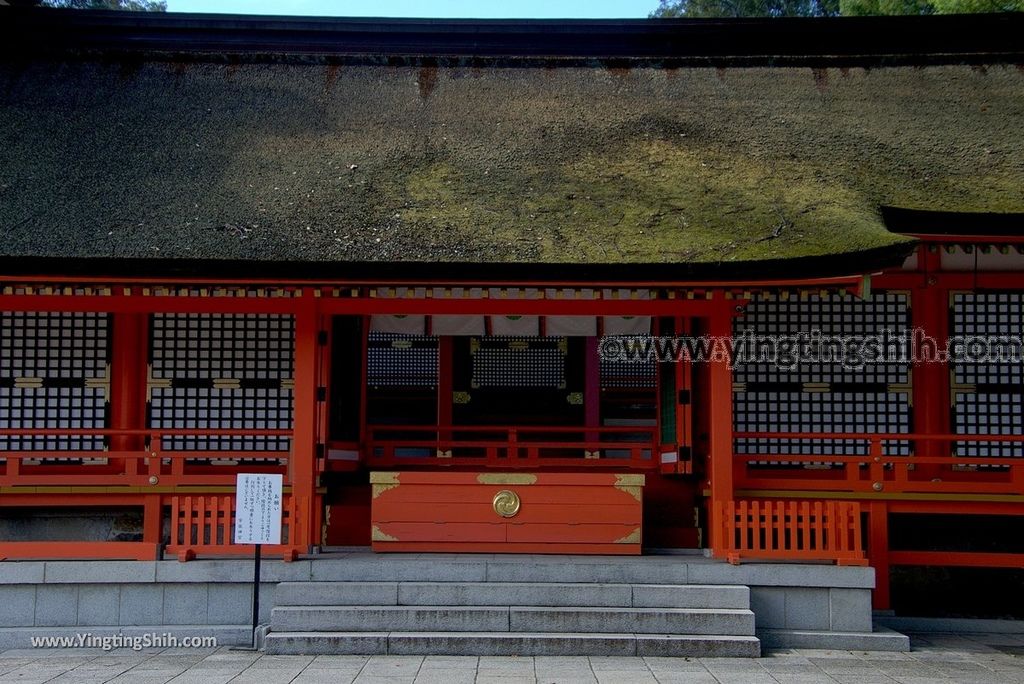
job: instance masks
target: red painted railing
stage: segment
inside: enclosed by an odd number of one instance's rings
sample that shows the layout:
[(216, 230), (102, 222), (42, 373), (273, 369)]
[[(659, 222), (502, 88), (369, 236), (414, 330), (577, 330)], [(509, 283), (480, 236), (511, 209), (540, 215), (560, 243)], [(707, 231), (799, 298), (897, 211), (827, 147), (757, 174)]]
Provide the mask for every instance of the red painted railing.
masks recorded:
[[(170, 543), (166, 546), (167, 553), (176, 554), (180, 561), (190, 560), (200, 555), (209, 556), (240, 555), (252, 554), (252, 545), (236, 545), (233, 540), (235, 513), (233, 495), (215, 496), (172, 496), (167, 499), (170, 505)], [(293, 561), (304, 548), (305, 530), (307, 522), (296, 512), (303, 509), (296, 497), (285, 495), (282, 502), (282, 545), (265, 545), (262, 550), (269, 555), (282, 555), (285, 561)]]
[(568, 426), (409, 426), (369, 425), (365, 459), (373, 467), (400, 465), (404, 468), (460, 466), (491, 468), (581, 468), (653, 469), (658, 467), (658, 461), (654, 458), (655, 428), (647, 426), (600, 426), (590, 427)]
[(287, 474), (288, 451), (246, 450), (175, 450), (162, 446), (173, 438), (190, 437), (215, 438), (242, 437), (268, 437), (291, 438), (291, 430), (221, 429), (162, 429), (124, 430), (79, 428), (61, 429), (0, 429), (0, 437), (42, 438), (47, 437), (94, 437), (120, 441), (135, 440), (139, 444), (137, 449), (85, 450), (35, 450), (7, 451), (0, 454), (0, 486), (64, 485), (87, 486), (172, 486), (185, 484), (234, 485), (237, 471)]
[(718, 525), (718, 547), (724, 550), (729, 561), (735, 563), (743, 559), (830, 560), (847, 565), (867, 565), (862, 541), (860, 504), (853, 502), (819, 501), (770, 501), (742, 500), (715, 502)]
[[(199, 554), (232, 555), (251, 553), (251, 547), (238, 547), (231, 543), (231, 521), (233, 517), (233, 490), (238, 472), (284, 474), (286, 486), (291, 484), (288, 469), (290, 451), (248, 450), (178, 450), (167, 447), (177, 438), (292, 438), (291, 430), (223, 429), (99, 429), (86, 428), (0, 429), (0, 438), (94, 438), (114, 447), (108, 450), (36, 449), (0, 452), (0, 487), (8, 488), (0, 504), (6, 507), (71, 507), (82, 510), (117, 505), (143, 509), (142, 542), (59, 540), (43, 542), (0, 540), (0, 558), (108, 558), (151, 559), (159, 558), (166, 510), (172, 510), (170, 550), (184, 560)], [(288, 559), (305, 550), (305, 534), (309, 532), (309, 523), (291, 524), (293, 506), (291, 494), (286, 494), (286, 539), (291, 540), (279, 547), (267, 547), (268, 554), (281, 554)], [(222, 495), (194, 496), (173, 496), (178, 487), (208, 486), (226, 492)]]
[[(739, 490), (786, 490), (856, 492), (1024, 494), (1024, 457), (986, 457), (953, 455), (954, 444), (997, 445), (1024, 445), (1024, 436), (894, 433), (812, 433), (744, 432), (733, 435), (737, 439), (759, 439), (792, 442), (820, 443), (825, 440), (853, 451), (857, 447), (865, 453), (858, 455), (755, 453), (734, 455), (734, 487)], [(899, 455), (887, 452), (886, 445), (893, 442), (911, 443), (917, 451), (910, 455)]]

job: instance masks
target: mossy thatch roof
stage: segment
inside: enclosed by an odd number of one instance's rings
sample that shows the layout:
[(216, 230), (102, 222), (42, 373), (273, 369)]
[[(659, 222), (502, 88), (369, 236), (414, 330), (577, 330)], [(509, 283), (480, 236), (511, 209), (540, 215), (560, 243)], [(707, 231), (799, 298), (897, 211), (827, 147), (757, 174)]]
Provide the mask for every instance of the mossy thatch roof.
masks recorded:
[(858, 68), (748, 67), (725, 68), (459, 67), (248, 63), (244, 64), (39, 60), (0, 64), (0, 256), (208, 259), (315, 262), (437, 262), (579, 264), (673, 264), (740, 263), (830, 255), (897, 254), (906, 240), (886, 230), (878, 208), (883, 205), (939, 211), (1023, 212), (1024, 200), (1024, 69), (1014, 65)]

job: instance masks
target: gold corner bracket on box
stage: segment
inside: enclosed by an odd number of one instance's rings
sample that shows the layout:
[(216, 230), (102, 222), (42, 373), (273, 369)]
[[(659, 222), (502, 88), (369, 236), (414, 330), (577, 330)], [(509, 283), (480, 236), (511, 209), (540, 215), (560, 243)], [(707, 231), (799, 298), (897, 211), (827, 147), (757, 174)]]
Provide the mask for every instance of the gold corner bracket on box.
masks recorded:
[(398, 472), (379, 472), (375, 471), (370, 473), (370, 482), (372, 486), (372, 498), (375, 499), (385, 492), (392, 489), (396, 488), (400, 485)]
[(615, 488), (628, 494), (638, 501), (642, 501), (642, 488), (645, 483), (645, 475), (641, 474), (621, 474), (616, 476)]
[(615, 541), (614, 544), (640, 544), (642, 539), (641, 527), (637, 527), (629, 534)]

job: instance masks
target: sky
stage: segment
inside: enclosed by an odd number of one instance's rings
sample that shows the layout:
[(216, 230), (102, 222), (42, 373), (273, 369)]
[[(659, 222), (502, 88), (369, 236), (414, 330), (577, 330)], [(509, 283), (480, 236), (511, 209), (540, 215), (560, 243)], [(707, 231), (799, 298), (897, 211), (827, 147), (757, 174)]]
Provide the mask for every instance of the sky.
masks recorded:
[(644, 18), (658, 5), (658, 0), (513, 0), (503, 2), (492, 0), (202, 0), (167, 0), (169, 12), (202, 12), (244, 14), (264, 14), (318, 16), (421, 17), (446, 18)]

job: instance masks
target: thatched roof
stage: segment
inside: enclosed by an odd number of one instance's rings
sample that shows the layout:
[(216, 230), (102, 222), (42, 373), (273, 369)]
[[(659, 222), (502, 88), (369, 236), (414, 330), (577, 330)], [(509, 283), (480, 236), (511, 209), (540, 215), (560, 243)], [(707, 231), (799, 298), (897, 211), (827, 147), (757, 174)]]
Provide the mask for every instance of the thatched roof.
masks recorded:
[(677, 265), (747, 263), (836, 255), (869, 268), (868, 255), (893, 261), (905, 250), (907, 240), (886, 230), (879, 209), (882, 205), (952, 212), (1023, 212), (1024, 197), (1024, 68), (1010, 64), (818, 68), (787, 66), (697, 67), (507, 64), (475, 66), (411, 59), (400, 64), (235, 62), (51, 56), (3, 61), (0, 75), (0, 256), (187, 259), (308, 262), (407, 262)]

